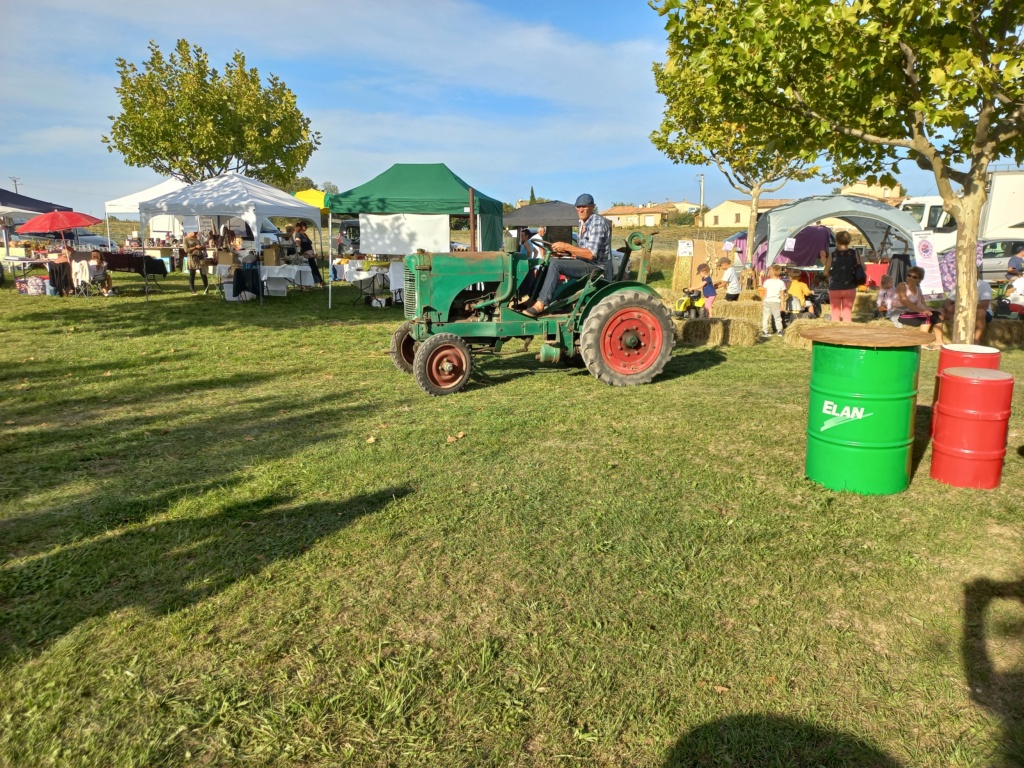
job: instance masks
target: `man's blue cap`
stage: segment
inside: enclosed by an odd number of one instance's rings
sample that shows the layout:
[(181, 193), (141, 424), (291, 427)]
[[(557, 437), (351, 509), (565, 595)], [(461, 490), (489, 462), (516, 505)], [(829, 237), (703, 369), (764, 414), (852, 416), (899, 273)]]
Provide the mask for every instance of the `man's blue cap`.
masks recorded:
[(581, 194), (576, 200), (575, 207), (590, 206), (594, 205), (594, 198), (589, 194)]

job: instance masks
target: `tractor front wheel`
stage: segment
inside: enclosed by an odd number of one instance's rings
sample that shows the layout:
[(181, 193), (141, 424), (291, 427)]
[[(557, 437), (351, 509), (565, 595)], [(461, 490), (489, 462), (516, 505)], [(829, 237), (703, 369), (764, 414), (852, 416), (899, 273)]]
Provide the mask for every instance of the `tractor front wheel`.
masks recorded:
[(391, 337), (390, 352), (393, 363), (398, 370), (404, 373), (412, 373), (415, 354), (419, 345), (411, 335), (411, 323), (407, 321), (401, 324)]
[(590, 373), (604, 383), (615, 386), (627, 386), (649, 383), (664, 369), (674, 347), (674, 329), (669, 309), (655, 295), (635, 290), (625, 290), (608, 295), (591, 311), (584, 324), (580, 338), (580, 347), (583, 359)]
[(463, 389), (468, 381), (472, 370), (472, 354), (470, 348), (461, 337), (450, 333), (440, 333), (429, 338), (421, 344), (415, 355), (413, 363), (413, 373), (417, 383), (426, 394), (433, 396), (441, 396), (455, 393)]

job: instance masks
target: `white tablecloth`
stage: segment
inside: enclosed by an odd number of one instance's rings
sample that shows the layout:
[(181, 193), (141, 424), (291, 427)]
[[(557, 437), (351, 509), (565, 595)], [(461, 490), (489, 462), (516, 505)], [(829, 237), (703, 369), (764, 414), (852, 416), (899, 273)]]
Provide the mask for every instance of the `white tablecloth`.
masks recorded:
[[(307, 266), (283, 265), (279, 266), (260, 266), (261, 281), (276, 278), (284, 279), (294, 285), (313, 286), (313, 278), (311, 268)], [(227, 265), (217, 265), (211, 268), (211, 274), (215, 274), (223, 278), (229, 277), (231, 267)]]

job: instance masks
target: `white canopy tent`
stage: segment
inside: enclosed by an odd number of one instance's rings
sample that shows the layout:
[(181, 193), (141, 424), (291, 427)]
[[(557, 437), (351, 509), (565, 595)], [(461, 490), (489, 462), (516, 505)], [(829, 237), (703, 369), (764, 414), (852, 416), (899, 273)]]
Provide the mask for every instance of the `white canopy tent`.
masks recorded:
[(755, 232), (755, 253), (762, 242), (769, 241), (765, 264), (770, 267), (784, 249), (787, 239), (795, 236), (801, 230), (826, 218), (835, 218), (845, 221), (862, 233), (875, 251), (882, 251), (887, 244), (895, 243), (908, 252), (913, 252), (913, 242), (912, 233), (921, 229), (920, 223), (909, 213), (896, 209), (885, 203), (871, 198), (849, 195), (807, 197), (772, 209), (759, 218)]
[[(149, 187), (138, 192), (105, 202), (104, 211), (107, 229), (107, 239), (110, 240), (109, 218), (111, 214), (127, 214), (133, 217), (140, 215), (140, 204), (147, 201), (181, 189), (187, 186), (184, 182), (171, 178), (156, 185)], [(154, 228), (176, 234), (180, 233), (180, 225), (173, 216), (164, 221), (160, 222), (155, 219), (151, 222)], [(140, 232), (145, 233), (145, 228), (140, 226)]]
[[(307, 204), (272, 186), (236, 173), (229, 173), (179, 189), (139, 204), (140, 226), (144, 229), (149, 220), (158, 215), (236, 217), (246, 222), (253, 233), (260, 233), (270, 217), (282, 217), (309, 221), (315, 226), (322, 242), (320, 226), (320, 209)], [(260, 241), (257, 237), (256, 248), (261, 249)]]
[[(308, 221), (315, 225), (322, 249), (322, 233), (320, 227), (320, 209), (301, 201), (289, 194), (267, 184), (236, 173), (228, 173), (183, 188), (139, 204), (140, 226), (144, 231), (148, 221), (158, 215), (201, 216), (221, 218), (236, 217), (245, 222), (254, 234), (261, 232), (265, 224), (270, 225), (269, 217), (274, 216)], [(262, 251), (262, 240), (257, 236), (254, 244), (257, 251)]]

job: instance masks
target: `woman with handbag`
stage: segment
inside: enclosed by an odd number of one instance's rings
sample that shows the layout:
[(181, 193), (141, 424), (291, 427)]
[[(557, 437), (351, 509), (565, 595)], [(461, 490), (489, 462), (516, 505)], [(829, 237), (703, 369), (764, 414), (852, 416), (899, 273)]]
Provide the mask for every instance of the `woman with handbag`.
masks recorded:
[(821, 256), (824, 267), (823, 275), (828, 279), (830, 309), (832, 322), (852, 323), (852, 311), (858, 285), (863, 285), (866, 281), (866, 273), (857, 253), (849, 248), (851, 238), (848, 231), (840, 231), (835, 235), (836, 249), (830, 254), (822, 250)]

